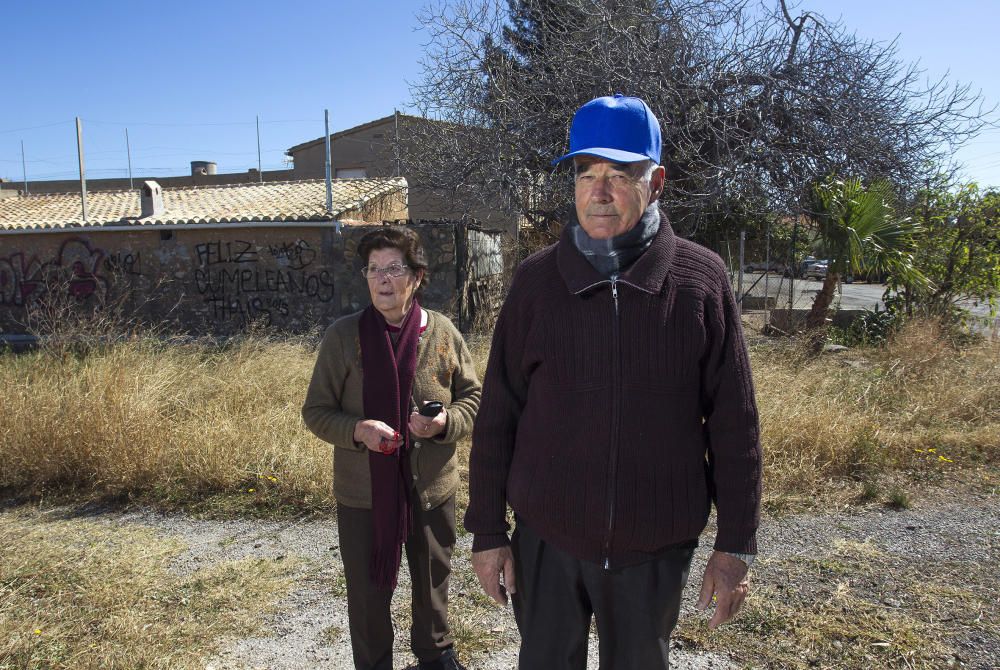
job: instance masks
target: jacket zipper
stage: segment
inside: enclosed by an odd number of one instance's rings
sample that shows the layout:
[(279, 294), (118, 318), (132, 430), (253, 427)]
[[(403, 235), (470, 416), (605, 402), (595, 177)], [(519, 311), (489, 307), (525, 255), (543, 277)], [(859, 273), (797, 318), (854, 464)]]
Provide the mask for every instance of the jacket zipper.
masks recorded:
[(604, 550), (605, 557), (604, 564), (604, 569), (610, 569), (610, 562), (611, 548), (614, 529), (615, 502), (616, 496), (618, 443), (621, 395), (621, 367), (619, 309), (617, 284), (619, 279), (616, 274), (610, 278), (612, 296), (614, 308), (612, 366), (612, 400), (611, 443), (609, 459), (608, 492), (609, 498), (607, 532)]

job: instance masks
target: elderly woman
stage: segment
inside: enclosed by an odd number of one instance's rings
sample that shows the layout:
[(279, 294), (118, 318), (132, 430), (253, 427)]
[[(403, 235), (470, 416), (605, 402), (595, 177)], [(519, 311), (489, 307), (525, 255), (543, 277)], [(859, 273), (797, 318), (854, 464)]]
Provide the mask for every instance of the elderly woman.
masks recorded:
[(446, 316), (421, 307), (416, 297), (428, 278), (424, 251), (418, 234), (407, 227), (384, 227), (364, 235), (357, 246), (372, 301), (363, 311), (339, 318), (325, 332), (302, 412), (306, 424), (318, 437), (334, 445), (334, 486), (341, 551), (347, 588), (349, 624), (354, 662), (358, 670), (392, 670), (393, 631), (389, 602), (395, 588), (404, 545), (412, 586), (411, 648), (423, 670), (460, 670), (447, 623), (447, 596), (451, 554), (456, 539), (455, 496), (459, 481), (455, 455), (457, 441), (470, 434), (480, 398), (480, 387), (468, 348), (460, 334)]

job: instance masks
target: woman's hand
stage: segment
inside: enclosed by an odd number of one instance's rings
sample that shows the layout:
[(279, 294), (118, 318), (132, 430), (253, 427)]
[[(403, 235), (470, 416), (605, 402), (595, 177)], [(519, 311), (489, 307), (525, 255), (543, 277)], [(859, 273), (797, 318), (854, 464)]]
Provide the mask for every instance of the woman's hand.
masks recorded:
[(357, 422), (354, 431), (354, 440), (364, 444), (369, 450), (379, 453), (390, 453), (401, 447), (402, 439), (400, 435), (384, 422), (377, 420), (366, 419)]
[(421, 416), (418, 412), (412, 412), (409, 418), (408, 427), (410, 434), (415, 437), (427, 439), (432, 438), (445, 432), (447, 424), (447, 413), (443, 409), (434, 417)]

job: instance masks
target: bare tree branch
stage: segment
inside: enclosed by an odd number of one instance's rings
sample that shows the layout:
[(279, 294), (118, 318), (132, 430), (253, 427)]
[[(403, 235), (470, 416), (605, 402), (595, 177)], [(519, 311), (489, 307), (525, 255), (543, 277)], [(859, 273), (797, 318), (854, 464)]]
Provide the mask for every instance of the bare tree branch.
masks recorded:
[(903, 193), (916, 190), (924, 176), (950, 164), (953, 151), (975, 136), (988, 122), (993, 110), (983, 110), (981, 94), (945, 78), (928, 82), (919, 66), (899, 60), (896, 44), (868, 41), (814, 12), (798, 12), (784, 0), (771, 7), (742, 0), (456, 0), (430, 5), (420, 19), (430, 37), (422, 61), (424, 77), (410, 88), (414, 106), (429, 120), (411, 132), (402, 155), (410, 173), (437, 191), (509, 208), (542, 229), (560, 219), (572, 193), (566, 171), (552, 169), (549, 161), (564, 152), (573, 111), (592, 97), (618, 92), (644, 97), (664, 124), (663, 154), (669, 180), (661, 202), (680, 227), (709, 238), (724, 234), (727, 228), (779, 213), (796, 213), (809, 187), (831, 173), (892, 181)]

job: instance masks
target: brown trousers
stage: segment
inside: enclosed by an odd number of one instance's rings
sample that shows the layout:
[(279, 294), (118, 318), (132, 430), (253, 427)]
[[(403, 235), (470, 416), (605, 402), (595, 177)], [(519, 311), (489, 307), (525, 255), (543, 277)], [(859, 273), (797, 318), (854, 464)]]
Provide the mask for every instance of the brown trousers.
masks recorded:
[[(410, 631), (411, 648), (419, 662), (432, 662), (453, 645), (447, 621), (447, 606), (451, 556), (456, 539), (455, 500), (454, 495), (436, 509), (426, 510), (419, 508), (419, 497), (414, 494), (413, 527), (404, 547), (411, 580), (411, 603), (412, 623)], [(337, 505), (338, 529), (347, 590), (349, 623), (355, 670), (392, 670), (393, 627), (390, 612), (391, 591), (377, 589), (371, 581), (369, 571), (373, 528), (371, 510)]]

